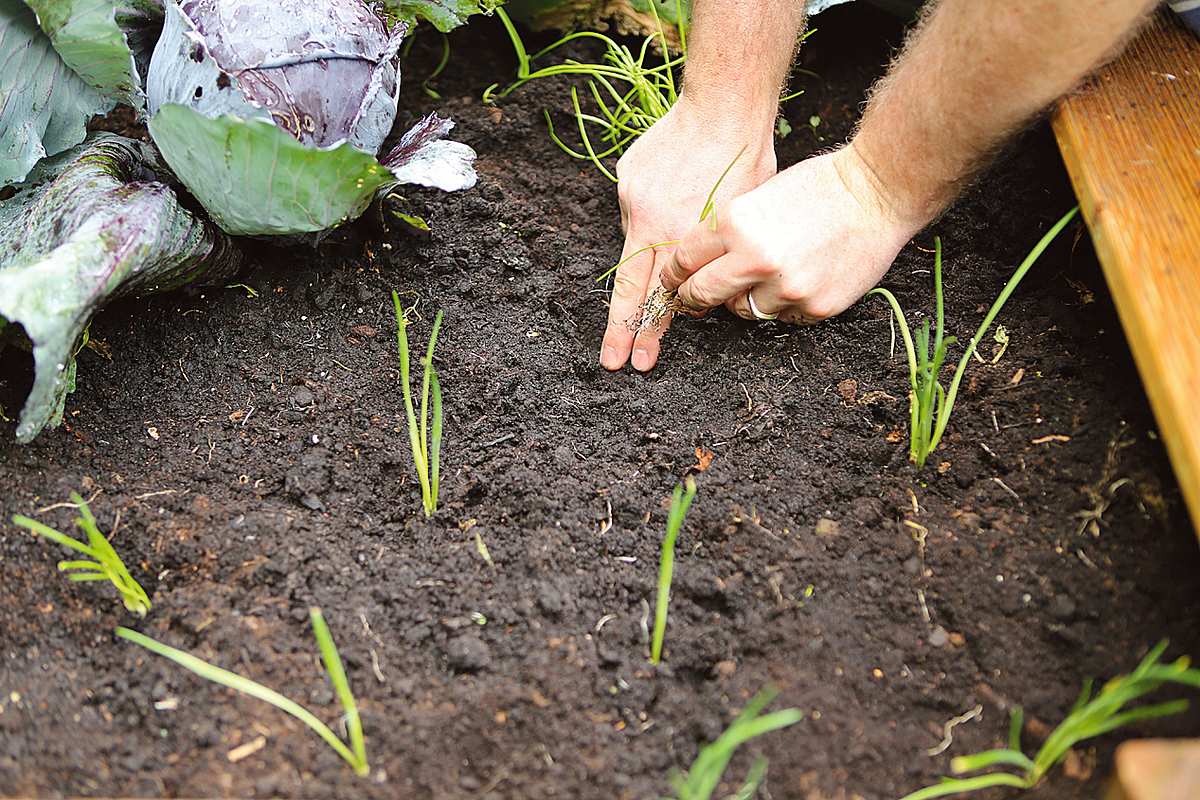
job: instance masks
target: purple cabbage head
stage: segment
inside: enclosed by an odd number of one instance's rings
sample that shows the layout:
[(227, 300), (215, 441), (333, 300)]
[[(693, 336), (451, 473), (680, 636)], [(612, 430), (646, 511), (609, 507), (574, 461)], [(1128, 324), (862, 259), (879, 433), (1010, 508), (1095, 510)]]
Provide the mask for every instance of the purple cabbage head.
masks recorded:
[(364, 1), (350, 0), (168, 0), (166, 24), (153, 57), (148, 74), (148, 111), (152, 117), (163, 104), (177, 102), (212, 117), (225, 113), (268, 119), (307, 146), (326, 147), (346, 140), (363, 151), (376, 154), (394, 124), (399, 89), (398, 52), (407, 27), (401, 24), (389, 32), (383, 19)]

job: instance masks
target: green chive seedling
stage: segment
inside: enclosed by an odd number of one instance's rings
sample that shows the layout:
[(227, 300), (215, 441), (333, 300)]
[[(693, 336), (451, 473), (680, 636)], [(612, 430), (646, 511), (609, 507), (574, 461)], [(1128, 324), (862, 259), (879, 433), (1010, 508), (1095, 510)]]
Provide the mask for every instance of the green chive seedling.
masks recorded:
[[(593, 31), (580, 31), (566, 35), (533, 55), (529, 54), (511, 20), (502, 8), (495, 9), (510, 38), (518, 59), (517, 80), (502, 91), (496, 92), (498, 84), (489, 87), (484, 96), (485, 102), (504, 97), (526, 83), (535, 79), (565, 74), (586, 77), (589, 92), (601, 115), (585, 113), (582, 109), (577, 88), (571, 90), (573, 112), (584, 151), (580, 152), (569, 146), (556, 134), (548, 112), (546, 118), (550, 136), (561, 149), (573, 158), (589, 161), (614, 183), (618, 179), (599, 159), (618, 153), (667, 113), (678, 97), (674, 69), (682, 65), (686, 58), (686, 27), (681, 13), (678, 28), (682, 54), (675, 57), (669, 55), (667, 40), (653, 3), (650, 7), (658, 26), (658, 32), (646, 37), (637, 52), (604, 34)], [(585, 63), (572, 60), (534, 70), (533, 63), (568, 43), (583, 40), (598, 40), (606, 49), (600, 63)], [(655, 38), (660, 39), (662, 62), (651, 67), (647, 62)], [(599, 130), (603, 148), (598, 153), (589, 133), (589, 127)]]
[(77, 582), (110, 581), (120, 594), (126, 608), (139, 617), (144, 617), (151, 607), (148, 595), (132, 576), (122, 560), (105, 536), (100, 532), (95, 518), (87, 504), (77, 492), (69, 496), (80, 512), (75, 521), (75, 525), (86, 534), (87, 540), (86, 544), (33, 519), (17, 514), (11, 519), (14, 524), (52, 541), (88, 556), (91, 560), (61, 560), (57, 566), (60, 571), (66, 572), (69, 580)]
[(879, 295), (887, 301), (898, 324), (907, 355), (910, 381), (910, 459), (920, 468), (937, 447), (948, 424), (966, 366), (1002, 308), (1031, 267), (1049, 245), (1078, 212), (1076, 207), (1064, 215), (1042, 238), (1016, 269), (990, 308), (959, 361), (948, 390), (942, 387), (939, 377), (949, 346), (957, 340), (943, 335), (944, 324), (942, 278), (942, 250), (940, 238), (935, 238), (934, 292), (936, 322), (932, 331), (929, 320), (925, 320), (914, 338), (899, 302), (889, 290), (881, 288), (872, 289), (867, 295)]
[(116, 635), (171, 660), (203, 678), (264, 701), (297, 718), (323, 739), (352, 767), (357, 775), (364, 776), (369, 772), (361, 721), (341, 660), (328, 628), (319, 609), (309, 608), (313, 631), (326, 672), (343, 708), (346, 728), (349, 735), (349, 747), (322, 721), (311, 712), (279, 693), (250, 679), (211, 664), (184, 651), (171, 647), (135, 631), (122, 627), (116, 629)]
[[(795, 708), (780, 710), (761, 716), (759, 715), (778, 693), (774, 688), (767, 688), (757, 694), (723, 734), (715, 741), (701, 749), (686, 776), (676, 775), (672, 780), (676, 800), (709, 800), (716, 789), (734, 753), (740, 745), (763, 734), (793, 725), (803, 718), (803, 713)], [(733, 797), (748, 800), (753, 797), (766, 772), (767, 762), (766, 757), (759, 757), (755, 761), (745, 781)]]
[[(645, 38), (637, 52), (606, 35), (593, 31), (581, 31), (569, 34), (530, 56), (511, 20), (501, 7), (495, 10), (510, 38), (518, 59), (517, 80), (498, 93), (496, 83), (484, 91), (484, 103), (504, 97), (529, 81), (557, 75), (573, 75), (587, 78), (587, 90), (598, 111), (598, 115), (583, 111), (577, 87), (571, 90), (572, 110), (584, 152), (569, 147), (556, 133), (549, 113), (545, 112), (549, 135), (560, 148), (573, 158), (589, 161), (603, 174), (615, 183), (618, 179), (600, 160), (606, 157), (619, 154), (668, 112), (679, 98), (679, 88), (675, 73), (687, 60), (687, 28), (681, 2), (676, 8), (679, 55), (671, 57), (668, 40), (654, 2), (648, 5), (658, 31)], [(532, 64), (572, 41), (597, 40), (605, 47), (600, 64), (571, 60), (534, 70)], [(650, 65), (648, 58), (656, 40), (662, 63)], [(600, 147), (594, 144), (588, 129), (599, 132)], [(803, 92), (797, 92), (781, 98), (780, 103), (793, 98)], [(801, 42), (816, 30), (808, 30), (801, 37)]]
[(690, 474), (683, 485), (677, 485), (674, 490), (668, 516), (666, 532), (662, 543), (653, 636), (652, 640), (650, 661), (654, 664), (660, 663), (665, 632), (673, 573), (675, 542), (689, 508), (696, 494), (696, 482)]
[(1091, 681), (1086, 682), (1079, 697), (1068, 715), (1049, 735), (1031, 760), (1022, 750), (1020, 741), (1024, 714), (1019, 706), (1011, 711), (1007, 747), (955, 758), (951, 763), (951, 769), (956, 775), (988, 769), (994, 770), (968, 778), (943, 777), (939, 783), (907, 795), (901, 800), (923, 800), (972, 792), (994, 787), (1030, 789), (1037, 785), (1047, 773), (1065, 758), (1069, 750), (1079, 742), (1099, 736), (1135, 722), (1183, 713), (1188, 707), (1187, 700), (1177, 700), (1125, 709), (1126, 705), (1170, 682), (1200, 689), (1200, 670), (1190, 668), (1190, 660), (1184, 656), (1167, 665), (1159, 662), (1168, 644), (1165, 639), (1152, 649), (1133, 672), (1110, 680), (1095, 696), (1091, 695)]
[[(425, 358), (421, 360), (423, 371), (419, 429), (411, 391), (409, 346), (406, 329), (409, 324), (402, 307), (399, 295), (393, 290), (392, 294), (395, 312), (402, 387), (410, 442), (416, 472), (421, 489), (423, 506), (426, 516), (431, 517), (436, 510), (439, 492), (440, 456), (443, 423), (442, 408), (442, 395), (438, 378), (433, 366), (433, 357), (437, 338), (443, 319), (443, 311), (438, 311), (432, 328)], [(432, 426), (430, 426), (430, 401), (432, 397)]]

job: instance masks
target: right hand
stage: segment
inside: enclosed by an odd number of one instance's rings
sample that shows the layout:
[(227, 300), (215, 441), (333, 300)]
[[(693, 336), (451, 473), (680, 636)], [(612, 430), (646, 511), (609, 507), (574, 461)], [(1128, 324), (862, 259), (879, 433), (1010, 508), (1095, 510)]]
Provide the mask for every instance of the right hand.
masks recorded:
[[(684, 94), (665, 116), (634, 142), (617, 163), (618, 191), (625, 240), (621, 260), (650, 245), (679, 239), (696, 224), (713, 186), (741, 149), (746, 148), (720, 185), (715, 200), (718, 211), (728, 201), (762, 184), (777, 173), (772, 128), (752, 130), (731, 116), (715, 119), (692, 107)], [(602, 367), (618, 371), (631, 359), (634, 369), (647, 372), (657, 361), (662, 336), (670, 322), (669, 315), (656, 325), (639, 328), (642, 307), (651, 291), (659, 289), (659, 274), (671, 258), (672, 245), (647, 250), (623, 263), (615, 275), (607, 325), (600, 357)]]

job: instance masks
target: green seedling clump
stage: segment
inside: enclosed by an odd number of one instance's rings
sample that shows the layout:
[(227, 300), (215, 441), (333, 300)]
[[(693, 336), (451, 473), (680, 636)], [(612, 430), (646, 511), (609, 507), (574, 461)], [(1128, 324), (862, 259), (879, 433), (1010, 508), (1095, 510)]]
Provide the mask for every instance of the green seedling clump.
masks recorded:
[(652, 640), (650, 661), (654, 664), (660, 663), (667, 619), (673, 572), (675, 545), (676, 540), (688, 510), (696, 494), (696, 484), (693, 477), (689, 475), (683, 485), (677, 485), (674, 490), (668, 516), (666, 532), (662, 543), (653, 636)]
[(87, 535), (86, 544), (56, 530), (38, 521), (22, 515), (15, 515), (12, 519), (13, 523), (34, 533), (85, 555), (94, 560), (65, 560), (58, 563), (58, 570), (66, 572), (69, 580), (77, 582), (110, 581), (120, 594), (126, 608), (141, 618), (152, 608), (148, 595), (133, 577), (106, 537), (100, 532), (95, 518), (87, 504), (78, 493), (71, 493), (70, 497), (80, 512), (74, 524)]
[[(419, 428), (411, 390), (410, 350), (406, 329), (410, 323), (404, 313), (398, 293), (392, 291), (396, 319), (402, 390), (405, 405), (407, 425), (414, 464), (421, 490), (423, 506), (426, 516), (431, 517), (436, 510), (439, 492), (440, 456), (443, 423), (441, 387), (432, 363), (436, 342), (443, 318), (443, 311), (438, 311), (432, 328), (425, 358), (421, 360), (423, 370)], [(430, 427), (430, 405), (432, 405), (432, 424)]]
[[(566, 144), (556, 133), (549, 113), (545, 112), (549, 135), (560, 148), (573, 158), (589, 161), (603, 174), (615, 183), (617, 178), (600, 159), (619, 154), (667, 113), (679, 98), (679, 87), (674, 71), (683, 66), (687, 58), (687, 19), (682, 3), (676, 2), (676, 28), (680, 55), (670, 55), (670, 45), (654, 2), (648, 4), (657, 30), (645, 39), (636, 51), (604, 34), (592, 31), (570, 33), (530, 56), (511, 20), (501, 7), (495, 10), (509, 36), (518, 59), (517, 80), (501, 91), (495, 83), (484, 92), (485, 103), (504, 97), (529, 81), (557, 75), (573, 75), (587, 78), (587, 89), (599, 114), (586, 113), (582, 108), (578, 88), (571, 88), (572, 111), (584, 152), (579, 151)], [(605, 48), (599, 64), (571, 60), (534, 70), (533, 63), (569, 43), (583, 40), (598, 40)], [(658, 64), (647, 61), (655, 48), (662, 54)], [(598, 149), (589, 130), (598, 131), (601, 144)], [(802, 93), (797, 92), (780, 98), (782, 103)], [(800, 37), (801, 42), (816, 30), (808, 30)]]
[[(681, 13), (678, 28), (682, 55), (670, 57), (665, 34), (658, 20), (658, 32), (645, 38), (637, 53), (604, 34), (593, 31), (580, 31), (566, 35), (533, 55), (529, 54), (514, 25), (501, 7), (496, 12), (509, 35), (518, 59), (517, 81), (497, 93), (498, 85), (490, 86), (483, 96), (485, 102), (505, 96), (531, 80), (563, 74), (586, 77), (589, 91), (599, 111), (599, 116), (582, 111), (577, 87), (571, 89), (572, 107), (584, 152), (579, 152), (562, 141), (555, 131), (548, 111), (545, 116), (551, 138), (565, 152), (574, 158), (589, 161), (602, 173), (615, 183), (618, 179), (599, 159), (618, 153), (667, 113), (678, 98), (674, 69), (682, 65), (686, 58), (686, 27)], [(534, 70), (532, 63), (569, 43), (582, 40), (597, 40), (606, 48), (601, 63), (588, 63), (571, 60)], [(646, 62), (657, 37), (663, 55), (661, 63), (651, 66)], [(602, 149), (598, 152), (589, 133), (589, 127), (599, 130)], [(650, 6), (657, 20), (653, 2)]]
[[(803, 719), (803, 713), (795, 708), (780, 710), (761, 716), (759, 715), (778, 693), (774, 688), (768, 688), (759, 692), (719, 738), (702, 749), (686, 775), (673, 776), (674, 800), (710, 800), (735, 751), (741, 745), (763, 734), (793, 725)], [(760, 756), (754, 762), (746, 779), (732, 797), (747, 800), (754, 796), (766, 773), (767, 759)]]
[(867, 295), (880, 295), (888, 302), (900, 330), (908, 361), (910, 384), (910, 459), (919, 466), (923, 466), (931, 453), (936, 449), (947, 427), (965, 369), (976, 349), (1016, 287), (1043, 252), (1078, 212), (1078, 206), (1069, 211), (1047, 232), (1016, 269), (990, 308), (959, 361), (948, 390), (942, 387), (939, 378), (949, 346), (957, 340), (953, 337), (944, 337), (944, 324), (942, 278), (942, 250), (940, 238), (935, 238), (934, 290), (936, 322), (932, 330), (928, 318), (923, 322), (914, 341), (908, 322), (896, 297), (886, 288), (874, 288)]
[(1067, 717), (1051, 732), (1033, 758), (1026, 756), (1021, 747), (1023, 712), (1016, 706), (1011, 713), (1007, 747), (955, 758), (951, 763), (951, 770), (957, 775), (988, 769), (999, 768), (981, 775), (963, 778), (943, 777), (940, 783), (906, 795), (902, 800), (923, 800), (972, 792), (994, 787), (1029, 789), (1037, 785), (1049, 771), (1066, 758), (1068, 751), (1078, 743), (1107, 733), (1135, 722), (1182, 713), (1188, 708), (1187, 700), (1177, 700), (1125, 709), (1128, 704), (1168, 683), (1200, 688), (1200, 670), (1190, 668), (1190, 660), (1184, 656), (1167, 665), (1159, 662), (1169, 643), (1164, 640), (1152, 649), (1133, 672), (1111, 679), (1093, 698), (1091, 682), (1087, 682)]
[(328, 628), (319, 609), (311, 607), (310, 616), (314, 634), (327, 675), (343, 708), (345, 722), (350, 742), (349, 747), (323, 722), (308, 710), (274, 690), (247, 678), (209, 663), (184, 651), (171, 647), (135, 631), (122, 627), (117, 628), (116, 635), (171, 660), (205, 679), (267, 702), (301, 721), (317, 734), (352, 767), (357, 775), (364, 776), (369, 772), (361, 721), (341, 660)]

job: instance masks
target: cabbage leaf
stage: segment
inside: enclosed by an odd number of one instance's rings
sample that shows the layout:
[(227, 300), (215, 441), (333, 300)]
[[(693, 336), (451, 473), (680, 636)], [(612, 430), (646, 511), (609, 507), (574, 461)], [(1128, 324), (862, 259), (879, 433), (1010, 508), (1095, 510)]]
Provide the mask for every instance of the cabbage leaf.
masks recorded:
[(27, 443), (46, 426), (61, 422), (66, 395), (74, 389), (76, 349), (93, 315), (110, 299), (165, 291), (198, 281), (220, 282), (233, 275), (241, 265), (241, 255), (227, 237), (180, 205), (171, 187), (158, 178), (161, 167), (148, 144), (102, 132), (68, 151), (41, 162), (12, 196), (0, 203), (0, 326), (9, 337), (19, 325), (34, 350), (34, 382), (19, 419), (16, 440)]
[(421, 20), (429, 21), (438, 30), (444, 33), (465, 24), (471, 14), (490, 13), (504, 0), (383, 0), (389, 12), (400, 20), (411, 24)]
[[(115, 0), (25, 0), (26, 4), (36, 12), (38, 23), (64, 62), (88, 84), (103, 94), (140, 109), (144, 107), (143, 74), (129, 40), (140, 44), (147, 41), (161, 22), (162, 10), (147, 0), (127, 0), (119, 5)], [(140, 56), (143, 61), (148, 60), (149, 52), (143, 47)]]
[(94, 115), (108, 112), (114, 105), (72, 71), (54, 49), (50, 40), (39, 27), (35, 13), (20, 0), (0, 0), (0, 186), (22, 181), (38, 161), (80, 143), (86, 137), (86, 121)]
[(345, 142), (326, 148), (308, 147), (269, 121), (225, 115), (213, 119), (180, 104), (164, 104), (150, 121), (149, 130), (171, 168), (222, 229), (233, 235), (284, 235), (324, 231), (361, 215), (380, 191), (402, 183), (414, 183), (450, 191), (475, 185), (474, 151), (465, 144), (441, 140), (453, 124), (432, 114), (417, 124), (385, 158), (385, 163)]

